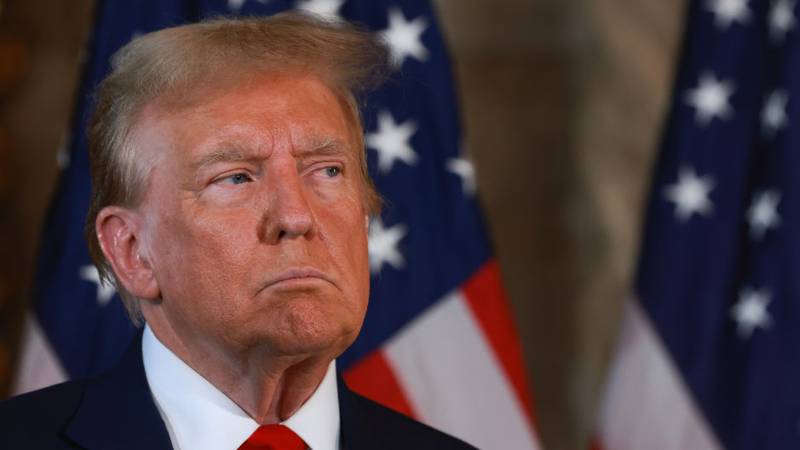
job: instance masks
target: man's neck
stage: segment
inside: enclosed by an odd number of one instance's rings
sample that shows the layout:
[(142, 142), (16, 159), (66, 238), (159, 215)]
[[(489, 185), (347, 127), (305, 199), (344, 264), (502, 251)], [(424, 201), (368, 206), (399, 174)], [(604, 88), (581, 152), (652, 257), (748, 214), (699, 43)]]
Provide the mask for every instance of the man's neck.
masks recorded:
[(287, 419), (298, 410), (315, 391), (324, 377), (328, 367), (335, 355), (276, 355), (265, 348), (251, 348), (238, 353), (216, 347), (213, 343), (197, 344), (204, 341), (193, 340), (192, 347), (186, 345), (173, 328), (156, 323), (150, 325), (158, 340), (189, 366), (228, 397), (257, 422), (261, 424), (279, 423)]

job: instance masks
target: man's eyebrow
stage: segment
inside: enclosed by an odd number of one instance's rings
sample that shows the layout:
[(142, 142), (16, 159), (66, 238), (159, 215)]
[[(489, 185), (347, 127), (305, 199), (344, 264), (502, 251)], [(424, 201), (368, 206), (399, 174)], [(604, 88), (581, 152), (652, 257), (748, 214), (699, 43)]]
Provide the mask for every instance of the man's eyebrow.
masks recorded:
[[(191, 163), (192, 170), (198, 170), (216, 163), (225, 162), (245, 161), (258, 159), (258, 157), (249, 152), (244, 151), (234, 146), (223, 146), (223, 147), (204, 155)], [(296, 156), (315, 156), (319, 155), (326, 156), (348, 154), (349, 145), (339, 139), (333, 138), (312, 139), (306, 146), (303, 146), (295, 152)]]
[(253, 155), (248, 154), (234, 147), (224, 147), (204, 155), (191, 163), (193, 169), (197, 170), (215, 163), (224, 162), (249, 160), (254, 158)]
[(349, 145), (338, 139), (330, 137), (312, 139), (308, 144), (304, 146), (295, 153), (299, 156), (332, 155), (348, 154)]

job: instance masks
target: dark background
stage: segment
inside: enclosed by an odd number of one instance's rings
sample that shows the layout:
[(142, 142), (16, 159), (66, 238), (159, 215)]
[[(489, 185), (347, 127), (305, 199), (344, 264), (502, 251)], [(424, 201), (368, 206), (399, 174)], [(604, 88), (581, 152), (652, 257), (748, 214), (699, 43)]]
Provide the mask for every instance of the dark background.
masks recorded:
[[(455, 64), (467, 145), (478, 171), (478, 189), (513, 306), (535, 396), (540, 435), (547, 449), (583, 449), (590, 436), (610, 354), (613, 350), (621, 308), (635, 263), (643, 201), (669, 90), (682, 23), (683, 1), (643, 0), (435, 0)], [(78, 75), (81, 48), (88, 29), (92, 8), (92, 0), (0, 1), (0, 252), (0, 397), (8, 390), (25, 308), (30, 300), (30, 287), (38, 236), (57, 173), (57, 153), (68, 125)]]

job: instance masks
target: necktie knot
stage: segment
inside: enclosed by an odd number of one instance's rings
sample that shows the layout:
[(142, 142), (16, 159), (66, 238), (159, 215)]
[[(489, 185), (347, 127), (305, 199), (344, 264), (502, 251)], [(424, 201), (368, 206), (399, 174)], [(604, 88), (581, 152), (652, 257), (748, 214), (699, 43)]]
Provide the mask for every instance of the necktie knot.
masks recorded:
[(299, 436), (286, 426), (277, 424), (262, 425), (240, 446), (238, 450), (303, 450), (307, 449), (307, 445)]

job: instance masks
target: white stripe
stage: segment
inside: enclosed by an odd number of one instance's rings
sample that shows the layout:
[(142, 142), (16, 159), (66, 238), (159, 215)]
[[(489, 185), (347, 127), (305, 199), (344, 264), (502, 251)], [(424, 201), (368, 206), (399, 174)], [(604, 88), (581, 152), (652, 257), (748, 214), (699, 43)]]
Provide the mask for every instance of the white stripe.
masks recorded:
[(387, 343), (384, 353), (420, 420), (434, 427), (457, 437), (483, 450), (539, 449), (537, 439), (520, 402), (501, 369), (498, 360), (484, 338), (481, 330), (460, 294), (451, 294), (438, 302)]
[(22, 345), (12, 388), (12, 396), (42, 388), (65, 381), (67, 377), (38, 323), (32, 314), (27, 314), (22, 341)]
[(680, 375), (644, 313), (635, 300), (627, 304), (618, 349), (609, 374), (609, 380), (600, 414), (600, 440), (605, 450), (684, 450), (716, 450), (721, 448), (703, 415), (699, 412)]

